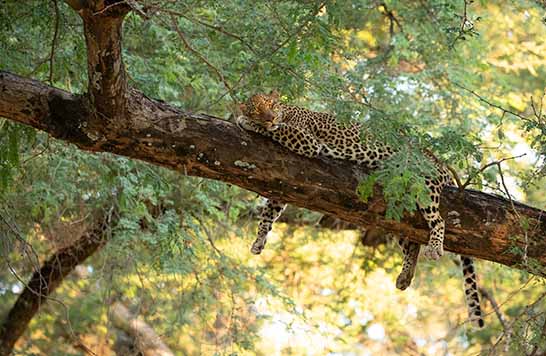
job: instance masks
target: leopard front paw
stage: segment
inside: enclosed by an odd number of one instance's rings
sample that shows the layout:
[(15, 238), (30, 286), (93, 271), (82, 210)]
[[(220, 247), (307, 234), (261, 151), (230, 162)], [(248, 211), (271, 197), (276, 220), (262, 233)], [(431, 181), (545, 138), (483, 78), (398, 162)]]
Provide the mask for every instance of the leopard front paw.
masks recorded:
[(430, 259), (434, 260), (438, 260), (443, 254), (444, 253), (442, 244), (438, 241), (430, 241), (428, 245), (426, 247), (424, 251), (425, 256)]
[(240, 128), (244, 130), (253, 132), (267, 136), (269, 136), (270, 135), (268, 131), (263, 127), (256, 123), (250, 120), (245, 116), (241, 115), (236, 120), (236, 122), (239, 127)]
[(237, 117), (235, 121), (239, 128), (246, 130), (248, 130), (253, 131), (251, 123), (244, 115), (241, 115)]

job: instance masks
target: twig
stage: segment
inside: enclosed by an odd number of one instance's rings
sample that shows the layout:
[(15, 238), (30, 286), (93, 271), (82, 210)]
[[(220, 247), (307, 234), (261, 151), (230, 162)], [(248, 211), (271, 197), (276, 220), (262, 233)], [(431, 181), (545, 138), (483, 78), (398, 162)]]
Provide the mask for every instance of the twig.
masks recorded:
[(271, 2), (265, 2), (265, 5), (269, 10), (282, 30), (288, 35), (290, 35), (290, 29), (287, 27), (285, 21), (287, 19), (280, 15), (275, 6), (272, 6)]
[(458, 187), (460, 191), (464, 191), (465, 188), (461, 181), (459, 176), (456, 170), (451, 166), (446, 164), (445, 167), (449, 170), (453, 177), (456, 182), (457, 186)]
[[(545, 318), (541, 331), (541, 333), (539, 339), (539, 340), (546, 336), (546, 318)], [(530, 356), (538, 355), (537, 354), (539, 345), (538, 341), (534, 346), (533, 349), (529, 355)], [(541, 355), (544, 355), (544, 353), (541, 353)], [(545, 352), (546, 354), (546, 349)]]
[(508, 326), (504, 316), (500, 309), (499, 305), (498, 304), (493, 296), (489, 291), (482, 287), (479, 287), (478, 289), (480, 293), (483, 298), (489, 301), (496, 315), (504, 330), (507, 335), (511, 335), (511, 330), (509, 330), (509, 326)]
[[(514, 318), (508, 327), (508, 330), (512, 330), (514, 325), (519, 321), (523, 315), (527, 315), (532, 308), (543, 300), (546, 296), (546, 292), (540, 295), (534, 302), (526, 306), (523, 311)], [(489, 351), (488, 355), (496, 355), (499, 354), (494, 352), (496, 348), (506, 335), (507, 336), (504, 331), (503, 332), (496, 341), (494, 345), (489, 349)], [(501, 304), (501, 305), (507, 302), (507, 299), (505, 302)], [(527, 285), (528, 281), (525, 285)]]
[(391, 41), (394, 35), (394, 24), (396, 24), (400, 30), (401, 33), (405, 34), (404, 30), (399, 20), (394, 14), (394, 12), (387, 7), (386, 3), (382, 2), (379, 6), (382, 6), (385, 12), (385, 16), (389, 19), (389, 31), (391, 39)]
[(51, 45), (51, 47), (49, 59), (49, 72), (48, 81), (50, 85), (53, 85), (53, 74), (54, 58), (56, 45), (57, 45), (59, 29), (60, 21), (60, 17), (58, 4), (58, 0), (52, 0), (53, 4), (54, 4), (55, 18), (54, 33)]
[(516, 215), (520, 218), (519, 214), (516, 209), (512, 198), (506, 185), (502, 171), (501, 165), (501, 161), (497, 162), (495, 162), (499, 170), (499, 173), (501, 180), (502, 185), (507, 196)]
[(212, 237), (212, 236), (206, 226), (206, 225), (201, 218), (194, 214), (191, 215), (198, 221), (206, 235), (208, 241), (213, 248), (219, 255), (223, 255), (222, 251), (216, 246)]
[(171, 15), (175, 15), (187, 19), (187, 20), (218, 32), (235, 39), (238, 41), (254, 53), (258, 52), (245, 40), (239, 35), (231, 32), (222, 27), (211, 24), (202, 20), (191, 17), (181, 12), (173, 10), (160, 8), (159, 7), (158, 12), (162, 12), (167, 13)]
[(27, 74), (27, 76), (32, 76), (37, 73), (41, 66), (45, 63), (51, 60), (49, 55), (44, 58), (39, 60), (37, 60), (39, 61), (35, 64), (34, 69)]
[(133, 11), (134, 11), (145, 20), (149, 20), (149, 16), (148, 15), (142, 8), (138, 3), (136, 0), (126, 0), (127, 3)]
[(467, 7), (468, 3), (467, 0), (463, 0), (464, 6), (463, 13), (460, 30), (462, 32), (464, 31), (466, 22), (467, 20)]
[(124, 5), (128, 6), (130, 10), (131, 9), (133, 8), (127, 3), (129, 2), (125, 0), (121, 0), (123, 1), (115, 2), (106, 6), (102, 9), (93, 13), (93, 16), (99, 15), (104, 13), (110, 9), (117, 6)]
[(325, 2), (322, 2), (309, 17), (309, 19), (308, 19), (301, 24), (292, 35), (288, 36), (284, 41), (277, 45), (269, 55), (270, 56), (274, 54), (283, 47), (296, 36), (303, 31), (303, 30), (309, 23), (312, 18), (316, 17), (316, 16), (322, 9), (326, 4)]
[(469, 89), (455, 81), (451, 81), (454, 85), (470, 93), (481, 101), (490, 106), (500, 110), (503, 112), (503, 115), (507, 113), (519, 118), (525, 121), (530, 121), (530, 119), (520, 114), (505, 108), (497, 104), (491, 102), (471, 89)]
[[(234, 87), (237, 88), (241, 86), (245, 77), (254, 70), (254, 69), (263, 59), (268, 58), (271, 60), (273, 55), (281, 49), (287, 44), (295, 37), (299, 35), (305, 28), (309, 23), (321, 10), (326, 4), (325, 2), (322, 2), (308, 17), (296, 30), (283, 41), (276, 46), (272, 51), (266, 53), (259, 57), (252, 63), (248, 66), (246, 70), (242, 73)], [(211, 106), (214, 105), (222, 99), (229, 92), (226, 92), (219, 97)]]
[[(502, 174), (501, 162), (498, 162), (497, 164), (502, 185), (504, 189), (505, 193), (508, 197), (513, 211), (519, 221), (521, 221), (521, 217), (519, 213), (515, 207), (513, 200), (510, 194), (506, 185), (503, 173)], [(529, 247), (528, 238), (528, 233), (527, 229), (522, 227), (524, 238), (524, 249), (522, 258), (524, 266), (528, 266), (528, 245)]]
[(542, 111), (544, 98), (546, 95), (546, 90), (545, 88), (544, 93), (541, 98), (538, 110), (537, 111), (533, 97), (531, 97), (531, 106), (534, 115), (538, 120), (540, 123), (543, 119), (543, 116)]
[(50, 147), (49, 148), (50, 140), (49, 142), (50, 136), (48, 135), (46, 139), (46, 143), (44, 148), (41, 151), (26, 159), (21, 163), (21, 166), (23, 166), (28, 162), (31, 160), (32, 160), (45, 153)]
[(236, 97), (233, 92), (233, 90), (229, 83), (226, 80), (224, 76), (219, 69), (215, 66), (203, 55), (192, 47), (187, 39), (185, 35), (181, 30), (178, 25), (176, 19), (172, 13), (170, 17), (172, 25), (178, 35), (183, 43), (185, 48), (194, 55), (211, 69), (225, 86), (234, 102), (237, 103), (238, 101)]
[[(463, 0), (464, 7), (463, 8), (463, 14), (459, 16), (461, 19), (461, 23), (457, 35), (454, 39), (450, 45), (450, 48), (453, 49), (457, 41), (461, 39), (464, 40), (466, 35), (468, 34), (472, 36), (480, 34), (474, 29), (474, 23), (469, 20), (468, 13), (467, 9), (469, 4), (470, 4), (474, 1), (468, 0)], [(479, 18), (476, 19), (479, 20)]]
[[(462, 190), (463, 190), (470, 184), (472, 180), (476, 178), (477, 176), (488, 168), (495, 165), (499, 166), (499, 170), (500, 168), (500, 163), (509, 160), (520, 158), (526, 155), (526, 153), (519, 155), (505, 158), (492, 162), (489, 163), (481, 167), (479, 170), (469, 177), (467, 179), (464, 184), (458, 186)], [(459, 181), (458, 184), (460, 183)]]

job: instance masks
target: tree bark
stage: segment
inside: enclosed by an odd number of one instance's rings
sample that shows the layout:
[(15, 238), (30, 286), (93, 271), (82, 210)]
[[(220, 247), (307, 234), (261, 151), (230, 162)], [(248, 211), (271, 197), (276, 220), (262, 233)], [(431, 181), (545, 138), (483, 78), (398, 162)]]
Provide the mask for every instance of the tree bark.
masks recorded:
[(103, 9), (96, 5), (91, 8), (84, 8), (79, 12), (83, 20), (87, 51), (88, 81), (88, 98), (96, 112), (105, 124), (115, 125), (116, 121), (124, 116), (127, 105), (127, 84), (126, 75), (122, 60), (122, 27), (123, 19), (130, 9), (126, 6), (118, 5)]
[(105, 216), (101, 216), (91, 228), (73, 244), (58, 251), (54, 254), (34, 273), (0, 327), (0, 356), (6, 356), (11, 353), (16, 342), (26, 329), (30, 321), (53, 292), (62, 282), (67, 275), (78, 265), (102, 247), (108, 241), (105, 232), (110, 224), (110, 213), (106, 212)]
[[(386, 207), (380, 188), (376, 187), (374, 195), (366, 204), (354, 194), (359, 180), (369, 172), (366, 168), (348, 162), (322, 158), (311, 159), (296, 155), (265, 137), (240, 130), (236, 125), (209, 115), (192, 113), (150, 98), (135, 89), (127, 88), (121, 54), (121, 20), (128, 10), (124, 1), (86, 1), (87, 6), (78, 11), (83, 18), (86, 37), (97, 36), (102, 31), (110, 35), (101, 34), (103, 40), (87, 40), (89, 65), (90, 93), (86, 96), (78, 96), (36, 81), (5, 72), (0, 72), (0, 116), (46, 131), (52, 136), (77, 145), (80, 149), (96, 152), (110, 152), (176, 170), (184, 174), (224, 181), (258, 193), (264, 196), (335, 216), (347, 222), (364, 227), (376, 227), (386, 232), (404, 236), (415, 242), (424, 243), (428, 241), (428, 227), (419, 214), (404, 217), (400, 222), (384, 219)], [(446, 220), (446, 250), (525, 269), (536, 274), (545, 275), (546, 255), (546, 224), (543, 217), (546, 212), (496, 196), (471, 190), (460, 192), (454, 188), (446, 188), (442, 195), (441, 212)], [(116, 100), (115, 95), (124, 95), (124, 100)], [(93, 16), (85, 16), (91, 8)]]

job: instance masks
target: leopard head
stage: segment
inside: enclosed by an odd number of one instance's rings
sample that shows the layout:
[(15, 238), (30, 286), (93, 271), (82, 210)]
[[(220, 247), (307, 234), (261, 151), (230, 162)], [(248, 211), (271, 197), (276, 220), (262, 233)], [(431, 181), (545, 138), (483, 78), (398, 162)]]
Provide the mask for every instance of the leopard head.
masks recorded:
[(243, 114), (252, 121), (264, 127), (268, 130), (274, 130), (280, 119), (280, 108), (279, 95), (277, 91), (272, 91), (268, 94), (256, 94), (250, 97), (245, 104), (241, 104), (240, 108)]

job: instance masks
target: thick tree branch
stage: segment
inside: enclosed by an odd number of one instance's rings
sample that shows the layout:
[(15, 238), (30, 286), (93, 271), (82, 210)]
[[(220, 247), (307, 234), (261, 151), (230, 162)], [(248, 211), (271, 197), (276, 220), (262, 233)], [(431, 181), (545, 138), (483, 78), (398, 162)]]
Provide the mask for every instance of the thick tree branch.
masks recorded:
[(98, 217), (94, 225), (81, 237), (73, 244), (56, 252), (43, 264), (39, 270), (35, 271), (30, 280), (3, 322), (0, 326), (0, 356), (7, 356), (11, 353), (15, 343), (24, 332), (30, 321), (53, 292), (62, 282), (67, 275), (77, 266), (103, 246), (106, 242), (109, 235), (105, 233), (111, 222), (111, 211), (107, 211), (103, 216)]
[[(83, 150), (109, 152), (167, 167), (185, 174), (224, 181), (258, 193), (267, 197), (279, 199), (298, 206), (333, 215), (352, 224), (368, 227), (379, 226), (386, 232), (403, 235), (416, 242), (425, 243), (428, 239), (428, 227), (419, 215), (405, 217), (401, 222), (386, 220), (384, 214), (386, 208), (379, 189), (366, 205), (354, 194), (358, 182), (367, 170), (352, 163), (327, 159), (310, 159), (294, 154), (265, 137), (242, 131), (231, 123), (203, 114), (193, 114), (149, 98), (134, 89), (129, 91), (127, 115), (121, 118), (120, 125), (114, 129), (92, 123), (97, 118), (90, 114), (84, 99), (42, 83), (0, 71), (0, 116), (46, 131), (52, 136), (75, 144)], [(546, 264), (546, 212), (517, 203), (512, 207), (510, 201), (500, 197), (471, 190), (459, 193), (456, 188), (448, 188), (443, 192), (441, 211), (447, 222), (446, 240), (445, 245), (447, 250), (529, 270), (543, 276), (545, 271), (522, 265), (522, 252), (525, 248), (525, 238), (518, 215), (527, 221), (528, 260)]]

